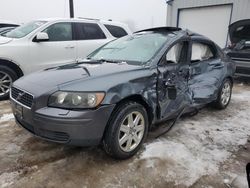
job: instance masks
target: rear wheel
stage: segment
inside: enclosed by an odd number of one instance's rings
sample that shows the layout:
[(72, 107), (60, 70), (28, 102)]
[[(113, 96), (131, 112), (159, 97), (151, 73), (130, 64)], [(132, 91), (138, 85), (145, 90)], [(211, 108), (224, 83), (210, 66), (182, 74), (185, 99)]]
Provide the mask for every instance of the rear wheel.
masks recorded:
[(216, 108), (221, 109), (225, 109), (228, 105), (230, 103), (232, 92), (232, 85), (233, 87), (231, 80), (227, 79), (226, 78), (223, 82), (223, 83), (218, 94), (218, 96), (217, 100), (213, 103)]
[(13, 70), (8, 67), (4, 66), (0, 66), (0, 100), (8, 99), (11, 86), (14, 81), (18, 79), (18, 78), (17, 74)]
[(125, 159), (130, 157), (134, 155), (140, 148), (143, 143), (148, 131), (148, 118), (147, 113), (144, 107), (138, 103), (132, 102), (127, 102), (117, 108), (115, 112), (112, 116), (110, 121), (108, 125), (107, 124), (108, 128), (105, 134), (103, 142), (104, 142), (104, 148), (106, 152), (110, 155), (115, 158), (121, 159)]

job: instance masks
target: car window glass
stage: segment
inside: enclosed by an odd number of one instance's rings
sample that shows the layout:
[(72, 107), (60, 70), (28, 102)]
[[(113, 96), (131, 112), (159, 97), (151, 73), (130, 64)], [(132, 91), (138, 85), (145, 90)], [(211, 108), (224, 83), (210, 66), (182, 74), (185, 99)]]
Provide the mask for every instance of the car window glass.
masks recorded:
[(182, 55), (182, 53), (184, 49), (184, 42), (181, 42), (176, 44), (167, 52), (166, 57), (166, 62), (169, 64), (175, 64), (180, 63)]
[(163, 46), (167, 40), (168, 39), (168, 35), (166, 35), (158, 33), (153, 33), (143, 34), (139, 33), (131, 36), (126, 36), (115, 40), (105, 45), (97, 50), (93, 53), (88, 56), (89, 58), (101, 60), (99, 59), (105, 59), (118, 61), (133, 62), (136, 64), (142, 64), (147, 62), (153, 57), (157, 54), (157, 53)]
[(98, 24), (90, 23), (79, 23), (77, 24), (78, 30), (78, 40), (88, 40), (101, 39), (105, 39), (106, 37), (101, 28), (100, 28)]
[(214, 54), (212, 53), (211, 48), (207, 45), (202, 43), (194, 42), (192, 45), (192, 51), (191, 62), (195, 62), (207, 60), (213, 58), (214, 58)]
[(129, 34), (122, 28), (118, 26), (110, 25), (105, 24), (105, 26), (112, 35), (113, 36), (117, 38), (123, 37), (124, 36)]
[(26, 36), (33, 31), (40, 27), (46, 23), (46, 21), (32, 21), (34, 22), (30, 22), (26, 24), (22, 25), (18, 27), (6, 34), (6, 37), (13, 38), (21, 38)]
[(72, 27), (71, 23), (58, 23), (50, 26), (42, 32), (46, 32), (47, 33), (49, 37), (49, 41), (68, 41), (72, 40)]

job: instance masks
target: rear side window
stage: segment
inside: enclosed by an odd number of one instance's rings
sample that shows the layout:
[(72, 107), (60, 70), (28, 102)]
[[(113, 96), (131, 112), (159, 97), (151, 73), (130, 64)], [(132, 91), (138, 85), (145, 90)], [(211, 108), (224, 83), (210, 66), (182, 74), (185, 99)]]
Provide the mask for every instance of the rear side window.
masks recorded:
[(80, 40), (90, 40), (101, 39), (105, 39), (106, 37), (102, 30), (99, 26), (98, 24), (92, 23), (77, 23), (77, 32), (78, 30), (77, 39)]
[(113, 36), (117, 38), (118, 38), (128, 35), (128, 34), (123, 28), (118, 26), (110, 25), (105, 24), (105, 26), (112, 35)]
[(70, 23), (57, 23), (55, 24), (54, 24), (45, 29), (46, 30), (42, 31), (47, 33), (49, 37), (49, 41), (69, 41), (73, 39), (72, 34), (72, 24)]
[(193, 42), (192, 47), (192, 52), (191, 61), (192, 63), (196, 62), (203, 61), (215, 58), (215, 50), (213, 50), (211, 46), (207, 44), (203, 43), (195, 42)]

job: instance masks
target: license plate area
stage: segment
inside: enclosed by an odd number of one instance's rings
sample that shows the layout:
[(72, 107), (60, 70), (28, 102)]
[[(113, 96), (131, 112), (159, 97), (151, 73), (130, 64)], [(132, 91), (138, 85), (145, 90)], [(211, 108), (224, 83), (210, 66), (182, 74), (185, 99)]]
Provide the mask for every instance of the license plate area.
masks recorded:
[(22, 119), (23, 117), (23, 107), (21, 105), (17, 104), (16, 103), (14, 113), (17, 118)]

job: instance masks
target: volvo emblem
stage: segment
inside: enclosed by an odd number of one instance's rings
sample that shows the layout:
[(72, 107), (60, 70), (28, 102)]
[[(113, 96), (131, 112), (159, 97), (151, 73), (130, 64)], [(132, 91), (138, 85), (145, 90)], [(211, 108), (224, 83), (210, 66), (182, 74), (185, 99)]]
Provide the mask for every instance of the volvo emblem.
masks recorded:
[(18, 93), (18, 95), (16, 99), (17, 101), (21, 100), (21, 98), (26, 94), (24, 93)]

